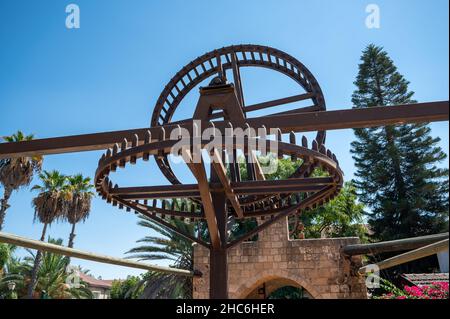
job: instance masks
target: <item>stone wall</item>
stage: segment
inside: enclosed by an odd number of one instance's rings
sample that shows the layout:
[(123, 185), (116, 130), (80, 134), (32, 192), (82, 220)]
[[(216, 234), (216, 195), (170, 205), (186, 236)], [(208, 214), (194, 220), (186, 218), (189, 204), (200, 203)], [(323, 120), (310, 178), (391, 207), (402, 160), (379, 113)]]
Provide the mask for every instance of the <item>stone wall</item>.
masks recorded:
[[(277, 289), (284, 286), (292, 286), (303, 287), (312, 298), (366, 298), (366, 290), (363, 277), (359, 277), (355, 272), (361, 265), (361, 258), (356, 256), (349, 259), (342, 256), (340, 250), (342, 246), (359, 243), (359, 238), (313, 239), (289, 240), (286, 220), (274, 224), (260, 233), (257, 242), (244, 242), (228, 251), (228, 266), (229, 298), (264, 298)], [(195, 245), (194, 252), (194, 267), (203, 273), (202, 277), (194, 279), (194, 298), (202, 299), (209, 297), (209, 250), (199, 245)]]

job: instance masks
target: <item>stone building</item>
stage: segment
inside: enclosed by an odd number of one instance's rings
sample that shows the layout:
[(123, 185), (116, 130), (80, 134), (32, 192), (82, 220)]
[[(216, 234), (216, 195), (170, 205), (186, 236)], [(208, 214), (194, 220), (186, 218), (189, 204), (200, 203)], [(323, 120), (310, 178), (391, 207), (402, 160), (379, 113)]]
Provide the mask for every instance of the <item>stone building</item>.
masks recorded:
[[(273, 292), (281, 287), (290, 286), (302, 288), (306, 298), (367, 298), (366, 286), (364, 277), (358, 275), (356, 270), (362, 265), (361, 256), (345, 257), (339, 252), (342, 246), (359, 243), (359, 238), (306, 239), (296, 240), (289, 239), (286, 219), (272, 225), (260, 233), (257, 241), (244, 242), (228, 250), (228, 286), (229, 298), (244, 298), (259, 299), (266, 298)], [(194, 245), (194, 268), (202, 272), (203, 276), (194, 279), (194, 298), (202, 299), (209, 298), (209, 250), (202, 246)]]

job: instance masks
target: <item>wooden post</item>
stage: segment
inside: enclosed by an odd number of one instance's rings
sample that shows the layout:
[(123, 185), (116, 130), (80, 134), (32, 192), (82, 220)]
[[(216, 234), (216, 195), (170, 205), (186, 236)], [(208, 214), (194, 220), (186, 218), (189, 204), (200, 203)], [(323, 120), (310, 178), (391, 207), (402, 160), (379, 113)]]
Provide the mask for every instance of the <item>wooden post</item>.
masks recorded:
[[(210, 299), (228, 299), (228, 274), (227, 251), (227, 221), (226, 200), (226, 196), (224, 191), (220, 192), (215, 192), (211, 193), (218, 226), (221, 242), (219, 248), (213, 247), (210, 250)], [(219, 178), (215, 169), (211, 165), (211, 183), (220, 182)]]

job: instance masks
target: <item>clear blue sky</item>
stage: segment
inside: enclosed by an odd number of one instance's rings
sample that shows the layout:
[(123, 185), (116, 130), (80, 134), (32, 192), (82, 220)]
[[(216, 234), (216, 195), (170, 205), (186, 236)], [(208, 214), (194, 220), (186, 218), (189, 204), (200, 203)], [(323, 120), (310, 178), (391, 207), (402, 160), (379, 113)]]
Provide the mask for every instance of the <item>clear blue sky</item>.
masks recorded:
[[(155, 101), (168, 80), (187, 62), (212, 49), (232, 44), (251, 43), (276, 47), (298, 58), (313, 72), (322, 87), (329, 109), (351, 108), (350, 100), (361, 51), (369, 42), (384, 46), (402, 73), (411, 83), (410, 88), (416, 92), (415, 98), (420, 101), (448, 100), (449, 69), (448, 24), (448, 0), (344, 1), (203, 1), (75, 0), (81, 11), (81, 29), (69, 30), (65, 27), (65, 6), (72, 2), (59, 0), (26, 1), (22, 0), (1, 0), (0, 5), (0, 136), (8, 135), (19, 129), (43, 137), (77, 134), (148, 126)], [(137, 216), (117, 209), (96, 198), (88, 222), (77, 226), (76, 248), (118, 256), (134, 246), (136, 240), (148, 234), (136, 224)], [(38, 239), (42, 226), (32, 222), (31, 200), (35, 194), (27, 188), (12, 195), (4, 231)], [(249, 103), (282, 96), (290, 90), (289, 85), (266, 72), (252, 73), (246, 70), (243, 74), (246, 99)], [(57, 169), (66, 174), (82, 173), (92, 177), (101, 152), (49, 156), (45, 158), (44, 169)], [(351, 130), (329, 132), (327, 146), (337, 154), (347, 179), (353, 178), (354, 166), (348, 151), (353, 135)], [(155, 185), (166, 183), (153, 162), (147, 166), (139, 165), (118, 178), (129, 185), (147, 183)], [(107, 278), (121, 278), (140, 272), (125, 268), (75, 260), (94, 274)], [(381, 29), (369, 29), (365, 27), (366, 7), (370, 3), (377, 3), (381, 10)], [(432, 124), (432, 133), (442, 138), (442, 147), (448, 155), (448, 123)], [(67, 239), (70, 230), (68, 224), (53, 224), (48, 235)], [(441, 165), (448, 167), (448, 160)]]

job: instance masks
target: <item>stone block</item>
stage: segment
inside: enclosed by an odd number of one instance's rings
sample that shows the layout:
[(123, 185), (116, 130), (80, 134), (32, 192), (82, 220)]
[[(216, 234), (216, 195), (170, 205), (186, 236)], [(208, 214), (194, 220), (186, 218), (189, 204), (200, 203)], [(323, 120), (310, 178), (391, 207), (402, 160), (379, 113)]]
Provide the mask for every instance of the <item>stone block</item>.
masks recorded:
[(283, 244), (279, 241), (274, 241), (276, 242), (272, 242), (271, 245), (272, 248), (282, 248), (283, 246)]
[(340, 286), (338, 285), (330, 285), (330, 289), (331, 293), (339, 293), (340, 291)]

